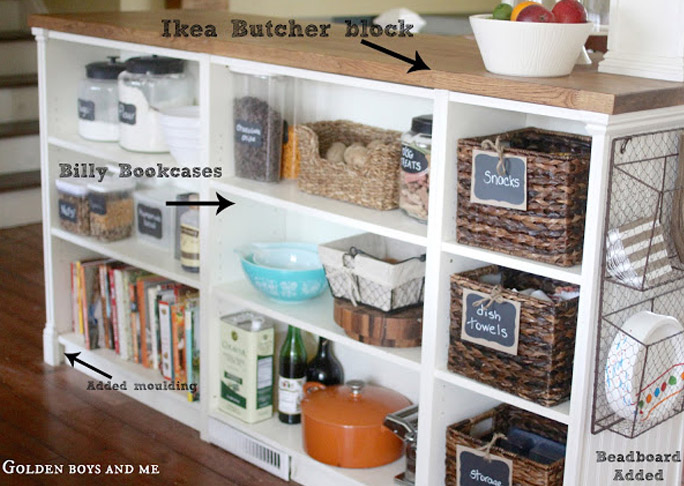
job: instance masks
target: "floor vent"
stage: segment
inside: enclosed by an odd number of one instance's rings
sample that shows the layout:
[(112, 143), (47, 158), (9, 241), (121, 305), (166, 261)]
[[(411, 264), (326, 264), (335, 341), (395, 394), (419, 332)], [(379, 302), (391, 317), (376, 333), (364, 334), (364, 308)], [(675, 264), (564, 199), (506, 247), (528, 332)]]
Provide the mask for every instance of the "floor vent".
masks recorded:
[(229, 452), (284, 480), (289, 481), (290, 457), (289, 455), (262, 442), (227, 425), (223, 424), (218, 432), (210, 439)]

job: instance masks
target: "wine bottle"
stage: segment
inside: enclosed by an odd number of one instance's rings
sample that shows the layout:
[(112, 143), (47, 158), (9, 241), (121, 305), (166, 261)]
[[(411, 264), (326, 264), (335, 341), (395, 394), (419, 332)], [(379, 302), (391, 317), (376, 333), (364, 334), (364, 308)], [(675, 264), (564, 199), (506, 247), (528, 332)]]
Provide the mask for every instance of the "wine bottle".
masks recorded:
[(344, 382), (344, 373), (340, 362), (334, 355), (332, 350), (330, 341), (322, 337), (320, 337), (317, 353), (308, 366), (306, 377), (306, 381), (314, 381), (322, 383), (327, 386), (340, 384)]
[(280, 351), (279, 361), (278, 400), (278, 415), (281, 422), (288, 424), (297, 424), (301, 422), (301, 402), (307, 367), (307, 354), (299, 328), (289, 326), (287, 336)]

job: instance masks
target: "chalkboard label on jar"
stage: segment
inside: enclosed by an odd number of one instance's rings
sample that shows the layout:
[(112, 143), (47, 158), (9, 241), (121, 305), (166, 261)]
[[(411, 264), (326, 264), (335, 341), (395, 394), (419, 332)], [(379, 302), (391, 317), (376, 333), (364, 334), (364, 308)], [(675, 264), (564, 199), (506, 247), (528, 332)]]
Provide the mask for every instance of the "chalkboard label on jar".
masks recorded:
[(261, 147), (263, 143), (263, 130), (261, 124), (249, 122), (242, 120), (235, 120), (235, 138), (236, 142), (254, 147)]
[(88, 197), (90, 207), (90, 211), (96, 214), (103, 215), (107, 214), (107, 204), (105, 196), (100, 194), (90, 194)]
[(427, 172), (429, 166), (429, 162), (425, 152), (411, 145), (402, 144), (401, 167), (404, 173), (419, 174)]
[(463, 305), (461, 339), (512, 355), (517, 355), (520, 318), (520, 303), (503, 299), (492, 299), (492, 295), (474, 291), (469, 289), (463, 289)]
[(505, 208), (527, 211), (527, 161), (526, 157), (504, 155), (505, 172), (496, 168), (499, 164), (499, 155), (495, 152), (474, 150), (472, 160), (471, 202), (481, 204)]
[(512, 486), (512, 480), (513, 462), (506, 458), (498, 455), (488, 454), (484, 451), (471, 448), (463, 445), (457, 444), (456, 449), (457, 471), (457, 486)]
[(144, 205), (145, 204), (137, 204), (138, 227), (138, 231), (142, 234), (150, 236), (158, 239), (162, 239), (162, 226), (163, 224), (162, 213), (160, 209)]
[(60, 219), (69, 221), (75, 223), (77, 222), (77, 208), (74, 204), (61, 199), (58, 202), (59, 211), (59, 215)]
[(136, 123), (136, 105), (124, 103), (120, 101), (118, 105), (119, 121), (122, 123), (133, 125), (137, 124)]
[(83, 120), (94, 121), (95, 119), (95, 105), (93, 101), (78, 99), (78, 114), (79, 118)]

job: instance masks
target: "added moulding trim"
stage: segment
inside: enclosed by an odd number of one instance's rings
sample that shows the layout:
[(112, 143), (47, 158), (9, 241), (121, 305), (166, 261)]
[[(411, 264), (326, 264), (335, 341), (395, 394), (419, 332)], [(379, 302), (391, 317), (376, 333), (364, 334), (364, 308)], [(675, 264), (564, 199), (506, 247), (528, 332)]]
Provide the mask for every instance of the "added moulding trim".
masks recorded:
[[(183, 51), (187, 53), (184, 57), (193, 58), (193, 53), (203, 53), (389, 82), (441, 89), (464, 93), (609, 114), (625, 113), (684, 104), (684, 84), (598, 73), (596, 63), (591, 66), (577, 66), (570, 76), (555, 78), (518, 78), (495, 75), (485, 70), (475, 41), (471, 36), (453, 37), (422, 34), (409, 38), (379, 38), (383, 46), (396, 52), (412, 54), (417, 50), (432, 70), (406, 74), (406, 64), (359, 45), (359, 37), (345, 37), (345, 26), (333, 24), (329, 38), (231, 38), (231, 20), (239, 18), (251, 23), (265, 23), (270, 18), (250, 15), (232, 16), (224, 11), (174, 11), (59, 14), (30, 16), (30, 26), (67, 33)], [(162, 19), (181, 18), (184, 24), (216, 25), (219, 38), (162, 38)]]
[[(82, 337), (74, 333), (59, 334), (58, 341), (64, 348), (64, 352), (80, 352), (79, 358), (98, 368), (112, 375), (112, 380), (107, 380), (102, 376), (77, 363), (74, 368), (98, 381), (117, 383), (126, 382), (127, 390), (121, 392), (162, 413), (196, 430), (200, 430), (202, 409), (199, 401), (190, 403), (187, 399), (186, 392), (170, 390), (134, 390), (134, 383), (164, 383), (164, 378), (156, 370), (145, 368), (139, 364), (120, 359), (115, 351), (110, 349), (102, 349), (90, 350), (85, 348)], [(98, 390), (91, 393), (100, 393)]]

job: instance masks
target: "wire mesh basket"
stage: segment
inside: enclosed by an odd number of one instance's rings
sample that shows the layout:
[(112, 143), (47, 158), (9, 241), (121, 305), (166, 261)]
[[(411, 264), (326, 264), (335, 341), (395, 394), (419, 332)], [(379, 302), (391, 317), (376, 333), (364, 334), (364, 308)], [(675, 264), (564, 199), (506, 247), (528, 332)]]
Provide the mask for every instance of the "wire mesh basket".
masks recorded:
[(684, 180), (684, 158), (680, 157), (683, 130), (673, 129), (618, 138), (613, 141), (601, 284), (599, 330), (597, 344), (592, 412), (592, 434), (608, 430), (628, 438), (634, 438), (684, 411), (684, 305), (684, 266), (680, 258), (684, 256), (682, 225), (682, 211)]

